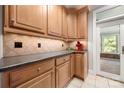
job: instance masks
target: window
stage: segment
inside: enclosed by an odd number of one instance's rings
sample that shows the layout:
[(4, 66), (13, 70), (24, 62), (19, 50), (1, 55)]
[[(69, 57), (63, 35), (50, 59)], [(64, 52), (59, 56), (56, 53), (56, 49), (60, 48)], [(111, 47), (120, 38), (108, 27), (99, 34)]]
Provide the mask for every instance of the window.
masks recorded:
[(104, 53), (118, 53), (119, 52), (118, 45), (118, 41), (119, 37), (118, 39), (118, 34), (102, 34), (101, 37), (101, 52)]

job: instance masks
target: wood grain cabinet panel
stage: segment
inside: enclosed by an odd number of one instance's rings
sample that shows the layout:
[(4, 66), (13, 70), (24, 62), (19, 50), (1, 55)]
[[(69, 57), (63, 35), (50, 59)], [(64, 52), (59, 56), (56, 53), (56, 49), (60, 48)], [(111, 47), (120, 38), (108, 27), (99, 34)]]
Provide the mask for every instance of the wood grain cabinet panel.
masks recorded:
[(68, 31), (68, 38), (71, 38), (69, 39), (73, 38), (77, 38), (77, 14), (73, 13), (68, 13), (67, 17)]
[(27, 5), (29, 6), (23, 5), (18, 5), (16, 6), (11, 6), (9, 7), (10, 9), (9, 8), (10, 12), (10, 21), (9, 23), (11, 27), (23, 29), (29, 30), (34, 32), (43, 33), (43, 35), (46, 31), (47, 13), (46, 15), (47, 11), (46, 6), (41, 5), (37, 6), (39, 5)]
[(83, 78), (83, 68), (84, 70), (83, 65), (83, 60), (82, 59), (83, 55), (79, 54), (75, 54), (75, 62), (76, 60), (75, 65), (75, 75), (79, 77)]
[(53, 68), (54, 68), (55, 64), (55, 60), (53, 59), (49, 59), (51, 60), (46, 60), (40, 63), (34, 64), (33, 64), (26, 66), (15, 69), (11, 71), (10, 72), (10, 87), (15, 87), (33, 78)]
[(70, 64), (71, 72), (70, 76), (71, 74), (71, 78), (73, 78), (74, 74), (75, 67), (74, 69), (75, 63), (75, 54), (71, 54), (71, 59)]
[(53, 5), (49, 5), (48, 8), (48, 34), (54, 36), (61, 37), (62, 35), (62, 7), (61, 6)]
[(63, 38), (67, 39), (68, 37), (68, 31), (67, 18), (67, 9), (63, 7), (63, 14), (62, 27), (62, 34)]
[(68, 56), (64, 56), (56, 58), (56, 64), (57, 66), (62, 64), (68, 61), (70, 61), (70, 55), (66, 55)]
[(65, 87), (65, 86), (70, 79), (70, 62), (69, 61), (61, 65), (56, 68), (56, 87), (60, 88)]
[(77, 38), (83, 39), (87, 39), (88, 37), (88, 11), (86, 10), (78, 13), (77, 22), (78, 23), (77, 28)]
[(46, 73), (39, 75), (41, 76), (36, 77), (33, 79), (17, 87), (20, 88), (55, 88), (55, 73), (54, 69), (52, 70), (51, 70), (47, 72), (44, 72)]
[(75, 76), (76, 76), (84, 80), (85, 80), (86, 76), (87, 77), (88, 70), (88, 66), (87, 63), (88, 65), (87, 58), (87, 53), (82, 53), (84, 54), (75, 54), (75, 62), (76, 60), (75, 65)]

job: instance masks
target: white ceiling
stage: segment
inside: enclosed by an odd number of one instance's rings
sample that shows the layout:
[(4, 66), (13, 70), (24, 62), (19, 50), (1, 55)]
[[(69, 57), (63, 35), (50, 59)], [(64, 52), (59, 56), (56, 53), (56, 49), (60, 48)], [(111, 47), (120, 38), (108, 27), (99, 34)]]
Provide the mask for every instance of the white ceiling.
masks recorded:
[(91, 10), (95, 10), (104, 6), (106, 5), (89, 5), (89, 7)]
[[(91, 11), (102, 7), (106, 5), (88, 5)], [(66, 8), (76, 8), (81, 7), (85, 7), (87, 5), (65, 5)]]
[(66, 8), (76, 8), (82, 6), (82, 7), (86, 5), (65, 5)]

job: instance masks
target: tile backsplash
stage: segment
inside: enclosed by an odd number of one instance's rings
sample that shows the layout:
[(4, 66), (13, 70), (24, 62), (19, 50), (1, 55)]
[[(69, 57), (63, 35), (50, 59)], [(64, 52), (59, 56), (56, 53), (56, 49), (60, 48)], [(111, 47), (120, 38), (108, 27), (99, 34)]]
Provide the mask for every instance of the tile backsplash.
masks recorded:
[[(41, 53), (45, 52), (56, 51), (66, 50), (64, 49), (68, 48), (68, 44), (63, 41), (59, 40), (56, 40), (43, 38), (30, 36), (20, 35), (8, 33), (9, 34), (5, 34), (4, 37), (4, 49), (3, 54), (4, 52), (4, 57), (13, 56), (23, 55), (30, 54), (40, 53), (43, 52)], [(22, 42), (22, 48), (15, 48), (15, 42)], [(40, 42), (41, 46), (41, 47), (38, 48), (38, 45)]]

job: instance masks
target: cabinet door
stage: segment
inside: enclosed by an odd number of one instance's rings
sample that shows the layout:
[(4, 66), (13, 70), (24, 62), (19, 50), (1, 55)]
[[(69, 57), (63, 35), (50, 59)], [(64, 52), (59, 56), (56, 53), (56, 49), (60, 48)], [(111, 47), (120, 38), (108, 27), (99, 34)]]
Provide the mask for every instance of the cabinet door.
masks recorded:
[(84, 78), (84, 79), (88, 76), (88, 72), (89, 68), (88, 65), (89, 67), (88, 62), (88, 54), (86, 53), (85, 52), (83, 56), (84, 66), (84, 76), (83, 74)]
[(83, 68), (84, 70), (83, 65), (83, 61), (82, 63), (83, 60), (82, 59), (83, 55), (81, 54), (75, 54), (75, 62), (76, 60), (75, 65), (75, 75), (81, 78), (83, 78)]
[(63, 38), (68, 38), (68, 34), (67, 23), (67, 12), (66, 8), (63, 8), (63, 22), (62, 20), (63, 25), (62, 28), (63, 26), (62, 32)]
[(58, 36), (60, 37), (62, 34), (62, 8), (63, 7), (59, 6), (51, 5), (53, 6), (48, 6), (48, 33), (49, 35)]
[(82, 53), (84, 54), (75, 54), (75, 61), (76, 59), (75, 66), (75, 75), (80, 78), (83, 79), (85, 79), (87, 76), (88, 71), (87, 58), (87, 53)]
[(39, 6), (30, 5), (26, 6), (28, 5), (18, 5), (16, 6), (10, 6), (10, 26), (12, 27), (24, 29), (37, 32), (41, 33), (45, 33), (46, 31), (46, 20), (47, 22), (46, 18), (47, 20), (46, 13), (47, 13), (46, 10), (46, 6), (41, 6), (43, 5)]
[(60, 6), (56, 7), (58, 8), (58, 18), (57, 16), (58, 20), (57, 26), (58, 28), (56, 32), (58, 33), (58, 36), (62, 37), (62, 18), (63, 8)]
[(55, 86), (55, 74), (54, 70), (49, 70), (51, 71), (46, 72), (43, 74), (42, 74), (39, 76), (23, 84), (17, 87), (20, 88), (54, 88)]
[(77, 15), (74, 13), (68, 13), (67, 19), (68, 23), (68, 38), (76, 38), (77, 36)]
[(61, 88), (65, 86), (70, 79), (70, 62), (67, 62), (61, 65), (56, 68), (56, 87)]
[(88, 28), (88, 20), (87, 15), (88, 17), (87, 11), (83, 12), (82, 12), (78, 14), (78, 38), (88, 39), (87, 38), (87, 34), (88, 30), (87, 32)]
[(71, 79), (74, 75), (74, 67), (75, 59), (75, 55), (73, 54), (71, 54), (71, 64), (70, 62), (71, 68)]

